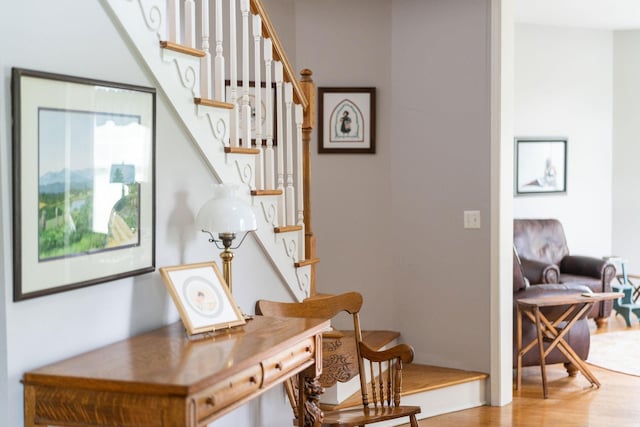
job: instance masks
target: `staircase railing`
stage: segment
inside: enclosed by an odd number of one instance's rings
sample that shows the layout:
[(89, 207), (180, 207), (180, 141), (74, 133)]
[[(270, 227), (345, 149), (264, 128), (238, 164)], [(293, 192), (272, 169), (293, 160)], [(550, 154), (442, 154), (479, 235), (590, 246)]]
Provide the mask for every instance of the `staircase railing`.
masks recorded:
[[(147, 24), (156, 17), (153, 8), (158, 8), (157, 18), (164, 17), (157, 27), (162, 47), (199, 58), (199, 74), (192, 90), (195, 104), (229, 109), (226, 137), (210, 142), (224, 145), (224, 153), (256, 155), (250, 171), (238, 170), (240, 181), (249, 185), (254, 196), (278, 195), (277, 214), (268, 220), (274, 227), (274, 233), (299, 232), (300, 237), (295, 248), (285, 245), (288, 253), (294, 252), (297, 267), (311, 264), (309, 295), (315, 295), (315, 239), (311, 230), (309, 185), (310, 143), (315, 113), (309, 98), (315, 98), (315, 90), (310, 71), (304, 69), (302, 83), (296, 78), (293, 69), (261, 0), (145, 0), (134, 0), (146, 11)], [(185, 73), (180, 77), (184, 80), (192, 77)]]

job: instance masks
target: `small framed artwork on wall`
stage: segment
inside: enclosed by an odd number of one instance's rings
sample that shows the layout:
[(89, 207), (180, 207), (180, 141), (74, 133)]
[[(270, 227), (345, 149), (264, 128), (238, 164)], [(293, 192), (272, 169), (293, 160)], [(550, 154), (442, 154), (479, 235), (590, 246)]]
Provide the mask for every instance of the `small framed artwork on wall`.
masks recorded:
[(318, 153), (375, 153), (375, 88), (371, 87), (352, 88), (318, 87), (319, 107), (318, 130)]
[(563, 137), (516, 137), (514, 150), (515, 158), (515, 196), (545, 194), (565, 194), (567, 190), (567, 138)]

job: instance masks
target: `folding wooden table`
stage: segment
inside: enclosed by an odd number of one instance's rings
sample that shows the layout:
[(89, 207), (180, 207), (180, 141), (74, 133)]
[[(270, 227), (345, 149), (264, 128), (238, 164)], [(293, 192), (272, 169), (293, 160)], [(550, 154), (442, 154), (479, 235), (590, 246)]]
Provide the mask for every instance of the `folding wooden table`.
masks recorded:
[[(532, 297), (517, 300), (517, 346), (518, 350), (516, 374), (516, 390), (521, 388), (522, 357), (537, 344), (540, 355), (540, 362), (544, 398), (548, 397), (545, 360), (546, 356), (556, 347), (564, 354), (593, 385), (599, 387), (600, 383), (586, 365), (563, 338), (579, 318), (585, 315), (596, 302), (620, 298), (624, 294), (616, 292), (582, 294)], [(524, 346), (522, 342), (522, 317), (524, 313), (536, 327), (537, 338)], [(555, 307), (557, 306), (568, 306), (562, 315), (553, 321), (549, 320), (540, 309), (544, 307)], [(551, 342), (545, 350), (543, 342), (547, 341)]]

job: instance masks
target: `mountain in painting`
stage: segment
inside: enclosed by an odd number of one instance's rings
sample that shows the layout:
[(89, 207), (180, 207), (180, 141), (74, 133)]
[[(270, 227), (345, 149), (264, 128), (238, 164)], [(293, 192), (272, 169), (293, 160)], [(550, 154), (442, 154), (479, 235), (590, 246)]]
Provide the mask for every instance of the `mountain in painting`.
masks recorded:
[(93, 178), (95, 173), (95, 169), (87, 169), (68, 171), (65, 169), (55, 172), (49, 172), (39, 177), (39, 192), (42, 194), (54, 194), (66, 192), (66, 182), (69, 182), (69, 191), (85, 191), (93, 188)]

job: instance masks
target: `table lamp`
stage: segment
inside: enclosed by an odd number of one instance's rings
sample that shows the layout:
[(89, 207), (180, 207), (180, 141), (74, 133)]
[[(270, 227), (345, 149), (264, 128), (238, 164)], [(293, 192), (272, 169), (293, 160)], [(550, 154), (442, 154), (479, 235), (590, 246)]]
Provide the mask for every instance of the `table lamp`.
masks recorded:
[[(250, 204), (238, 196), (238, 186), (234, 184), (221, 184), (214, 186), (214, 196), (202, 206), (196, 217), (196, 224), (204, 232), (210, 235), (209, 241), (215, 244), (218, 249), (223, 249), (220, 255), (223, 267), (223, 275), (231, 293), (232, 285), (231, 263), (234, 255), (232, 251), (240, 247), (249, 232), (257, 229), (256, 217)], [(236, 234), (245, 232), (237, 245), (232, 247)]]

